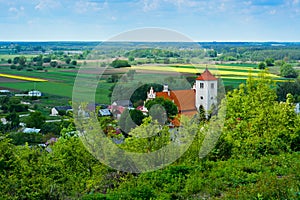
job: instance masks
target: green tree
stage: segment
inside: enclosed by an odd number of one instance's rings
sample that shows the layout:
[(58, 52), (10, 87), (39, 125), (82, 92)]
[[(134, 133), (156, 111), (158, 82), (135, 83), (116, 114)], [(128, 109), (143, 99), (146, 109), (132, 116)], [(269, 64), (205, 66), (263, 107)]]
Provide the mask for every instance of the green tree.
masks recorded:
[(266, 66), (274, 66), (274, 59), (272, 58), (266, 58), (265, 60)]
[(15, 111), (15, 109), (13, 112), (9, 113), (6, 117), (7, 120), (10, 121), (10, 129), (15, 129), (19, 127), (20, 120), (19, 116)]
[(75, 66), (76, 64), (77, 66), (77, 61), (75, 60), (73, 60), (72, 59), (71, 64)]
[(13, 64), (18, 64), (19, 62), (19, 58), (21, 57), (16, 56), (18, 57), (14, 57), (13, 62)]
[(18, 62), (20, 66), (25, 66), (26, 64), (26, 57), (24, 56), (20, 56)]
[(261, 62), (258, 64), (258, 68), (261, 69), (265, 69), (266, 67), (266, 63), (265, 62)]
[(118, 124), (123, 132), (125, 133), (129, 133), (131, 129), (135, 128), (135, 127), (140, 125), (142, 124), (142, 120), (146, 117), (145, 116), (140, 110), (133, 110), (125, 109), (122, 114), (119, 120), (118, 119)]
[(44, 57), (43, 59), (43, 63), (50, 63), (51, 61), (51, 57)]
[(122, 148), (135, 152), (144, 153), (148, 153), (159, 149), (164, 146), (170, 142), (170, 134), (167, 127), (163, 127), (163, 129), (161, 129), (159, 123), (152, 120), (151, 117), (146, 117), (148, 118), (144, 118), (143, 123), (139, 126), (129, 132), (130, 137), (126, 138), (125, 143), (121, 145)]
[(296, 78), (298, 75), (297, 71), (291, 66), (293, 65), (287, 64), (283, 64), (280, 68), (280, 72), (281, 76), (288, 78)]
[(50, 64), (51, 67), (57, 67), (58, 63), (57, 61), (51, 61)]
[(36, 128), (40, 128), (44, 125), (45, 121), (45, 117), (41, 112), (37, 111), (35, 112), (31, 112), (30, 114), (25, 121), (27, 127)]
[(166, 110), (167, 118), (171, 118), (171, 119), (175, 117), (178, 113), (178, 109), (176, 105), (170, 100), (162, 98), (155, 98), (155, 99), (147, 101), (145, 104), (145, 106), (150, 112), (151, 107), (155, 105), (160, 105)]
[(296, 101), (296, 102), (300, 102), (300, 79), (298, 78), (294, 81), (279, 83), (277, 89), (276, 87), (276, 91), (278, 98), (279, 101), (285, 101), (286, 99), (287, 94), (289, 93), (293, 95)]
[(132, 62), (136, 59), (132, 56), (129, 56), (128, 59), (128, 61)]
[(121, 60), (117, 59), (113, 61), (112, 61), (111, 65), (114, 69), (115, 68), (130, 67), (131, 66), (128, 62), (127, 60)]
[(10, 58), (7, 60), (8, 64), (11, 64), (12, 63), (12, 59)]
[(70, 64), (71, 60), (71, 58), (67, 57), (65, 60), (65, 62), (66, 64)]
[(226, 119), (223, 132), (217, 146), (218, 158), (228, 158), (231, 156), (237, 157), (244, 156), (248, 156), (259, 157), (268, 154), (277, 154), (290, 151), (295, 135), (297, 127), (296, 122), (296, 115), (294, 111), (294, 106), (286, 103), (280, 103), (276, 101), (277, 97), (275, 92), (274, 85), (269, 78), (262, 74), (259, 80), (254, 80), (250, 77), (247, 81), (246, 85), (242, 84), (232, 92), (229, 92), (226, 97)]
[(134, 109), (129, 111), (131, 119), (132, 119), (135, 124), (139, 126), (140, 125), (141, 125), (143, 120), (145, 117), (145, 116), (142, 111)]

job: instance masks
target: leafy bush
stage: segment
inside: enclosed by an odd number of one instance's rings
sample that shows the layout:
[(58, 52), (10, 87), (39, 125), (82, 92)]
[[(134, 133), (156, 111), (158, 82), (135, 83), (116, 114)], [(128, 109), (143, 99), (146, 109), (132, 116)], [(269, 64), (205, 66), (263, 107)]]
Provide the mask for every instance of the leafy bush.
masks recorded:
[(121, 60), (117, 59), (115, 60), (111, 63), (111, 66), (114, 68), (131, 67), (131, 66), (128, 62), (127, 60)]

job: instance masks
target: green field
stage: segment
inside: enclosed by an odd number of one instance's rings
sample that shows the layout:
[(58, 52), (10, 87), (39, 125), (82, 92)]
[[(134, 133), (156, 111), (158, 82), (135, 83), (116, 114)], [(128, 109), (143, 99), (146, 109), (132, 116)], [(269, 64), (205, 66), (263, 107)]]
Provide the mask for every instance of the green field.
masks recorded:
[[(47, 95), (55, 95), (72, 99), (72, 94), (74, 82), (77, 75), (77, 69), (60, 68), (49, 68), (51, 67), (44, 68), (48, 71), (24, 71), (26, 70), (19, 71), (10, 69), (9, 66), (0, 66), (1, 73), (46, 79), (48, 82), (32, 82), (28, 81), (24, 82), (0, 82), (0, 87), (16, 89), (25, 91), (35, 89), (39, 90)], [(258, 77), (261, 71), (253, 68), (253, 65), (249, 64), (244, 65), (236, 64), (224, 64), (220, 65), (208, 65), (209, 70), (218, 77), (221, 77), (225, 86), (231, 86), (235, 87), (244, 82), (250, 74), (254, 77)], [(186, 74), (183, 76), (191, 75), (195, 76), (197, 73), (201, 73), (206, 67), (206, 65), (196, 65), (198, 66), (188, 65), (146, 65), (134, 66), (128, 69), (134, 69), (138, 71), (139, 79), (141, 80), (135, 80), (143, 82), (142, 80), (151, 81), (153, 74), (149, 76), (146, 72), (156, 73), (156, 78), (163, 75), (163, 73), (173, 73)], [(110, 103), (110, 99), (107, 95), (111, 92), (108, 89), (112, 87), (113, 83), (109, 83), (103, 79), (98, 82), (98, 87), (96, 91), (96, 101), (102, 103)], [(284, 81), (289, 80), (273, 74), (267, 74), (275, 81)], [(109, 72), (119, 74), (123, 74), (128, 70), (126, 69), (109, 69)], [(95, 81), (95, 74), (91, 73), (86, 73), (82, 75)], [(85, 91), (83, 91), (83, 95), (85, 95)]]

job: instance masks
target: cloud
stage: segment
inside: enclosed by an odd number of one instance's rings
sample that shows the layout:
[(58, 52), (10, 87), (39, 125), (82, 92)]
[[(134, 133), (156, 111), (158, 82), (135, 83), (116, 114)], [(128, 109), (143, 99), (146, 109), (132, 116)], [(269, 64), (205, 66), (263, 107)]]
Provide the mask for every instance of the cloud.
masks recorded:
[(36, 10), (41, 10), (52, 9), (61, 7), (61, 3), (59, 1), (51, 0), (40, 0), (38, 4), (35, 7)]
[(159, 0), (143, 0), (143, 11), (146, 12), (154, 10), (158, 8), (160, 3)]
[(106, 1), (102, 2), (98, 1), (92, 1), (80, 0), (75, 3), (75, 12), (81, 14), (91, 12), (97, 12), (104, 9), (108, 7), (108, 2)]
[(24, 13), (25, 8), (22, 6), (18, 7), (11, 7), (7, 10), (11, 13), (13, 13), (13, 15), (17, 18), (23, 15)]

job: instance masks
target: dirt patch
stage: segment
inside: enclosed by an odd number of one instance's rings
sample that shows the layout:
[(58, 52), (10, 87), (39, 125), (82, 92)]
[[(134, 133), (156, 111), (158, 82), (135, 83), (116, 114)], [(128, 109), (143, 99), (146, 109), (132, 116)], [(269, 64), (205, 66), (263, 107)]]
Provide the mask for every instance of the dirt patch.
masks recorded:
[(8, 90), (12, 92), (19, 92), (22, 90), (12, 89), (14, 88), (2, 87), (0, 85), (0, 90)]
[(27, 81), (15, 79), (12, 78), (0, 77), (0, 83), (14, 83), (23, 82), (27, 82)]
[[(100, 75), (100, 74), (104, 75), (121, 74), (127, 73), (132, 68), (118, 68), (112, 69), (100, 68), (96, 70), (94, 69), (89, 70), (89, 69), (82, 71), (81, 72), (81, 73), (86, 74), (96, 74)], [(176, 76), (180, 75), (185, 76), (190, 76), (194, 74), (186, 73), (182, 73), (173, 71), (163, 71), (144, 69), (138, 69), (137, 68), (136, 73), (141, 74), (151, 74), (155, 75), (159, 74), (161, 75)], [(62, 72), (78, 72), (78, 70), (62, 70)]]

